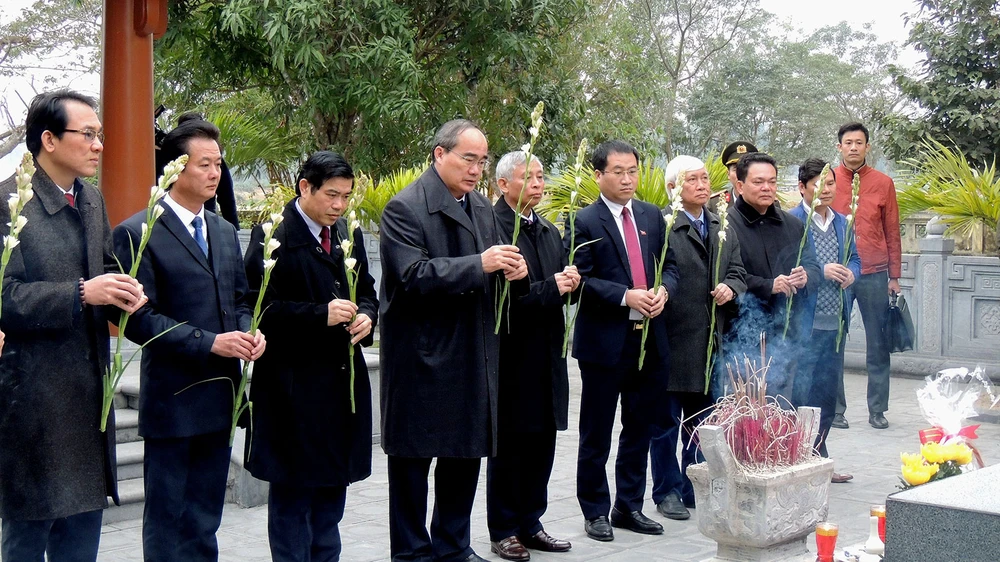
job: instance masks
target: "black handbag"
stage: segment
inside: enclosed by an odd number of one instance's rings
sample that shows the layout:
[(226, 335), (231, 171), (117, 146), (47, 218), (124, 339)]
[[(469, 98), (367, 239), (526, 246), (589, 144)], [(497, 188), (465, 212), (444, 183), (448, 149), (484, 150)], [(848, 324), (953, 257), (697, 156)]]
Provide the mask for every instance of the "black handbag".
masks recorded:
[(883, 328), (883, 334), (890, 353), (909, 351), (914, 348), (915, 330), (909, 309), (904, 297), (900, 294), (892, 293)]

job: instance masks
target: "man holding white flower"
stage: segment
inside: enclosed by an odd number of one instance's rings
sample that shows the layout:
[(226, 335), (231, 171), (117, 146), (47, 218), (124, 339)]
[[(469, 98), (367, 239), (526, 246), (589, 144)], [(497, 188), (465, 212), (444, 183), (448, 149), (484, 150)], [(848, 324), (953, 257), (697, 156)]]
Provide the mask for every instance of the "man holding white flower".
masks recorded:
[[(101, 191), (80, 179), (95, 175), (103, 146), (103, 134), (95, 100), (67, 89), (36, 95), (28, 108), (26, 143), (37, 168), (26, 190), (16, 190), (16, 177), (0, 183), (0, 196), (12, 206), (24, 205), (16, 228), (22, 229), (3, 278), (3, 328), (9, 337), (0, 362), (0, 517), (3, 521), (1, 559), (6, 560), (40, 560), (47, 554), (52, 560), (96, 560), (103, 511), (109, 495), (118, 503), (114, 430), (101, 434), (102, 376), (110, 361), (108, 319), (122, 310), (133, 312), (145, 301), (141, 284), (119, 271), (111, 251), (111, 232)], [(12, 222), (8, 205), (0, 205), (0, 225)]]
[[(504, 280), (516, 281), (527, 277), (527, 266), (517, 247), (501, 243), (500, 229), (489, 200), (475, 189), (488, 165), (488, 143), (482, 131), (468, 120), (458, 119), (444, 124), (435, 136), (431, 153), (433, 165), (386, 204), (382, 217), (380, 246), (383, 268), (380, 315), (382, 446), (388, 456), (390, 548), (393, 561), (483, 561), (470, 547), (470, 520), (482, 458), (496, 454), (497, 438), (498, 339), (494, 333), (495, 293)], [(426, 526), (429, 468), (435, 458), (435, 508), (429, 531)]]
[[(274, 562), (302, 562), (340, 559), (341, 545), (338, 525), (344, 514), (347, 487), (371, 474), (372, 438), (371, 388), (361, 346), (372, 345), (378, 304), (358, 219), (346, 215), (354, 188), (354, 171), (341, 155), (324, 150), (311, 155), (300, 168), (296, 185), (297, 197), (284, 207), (278, 227), (269, 223), (254, 228), (244, 261), (254, 301), (267, 267), (272, 269), (264, 297), (261, 328), (269, 333), (268, 352), (255, 365), (251, 388), (252, 422), (246, 445), (246, 468), (257, 478), (270, 482), (268, 505), (268, 538)], [(356, 303), (350, 299), (347, 269), (358, 272)], [(270, 228), (275, 249), (266, 263), (263, 242)], [(357, 346), (353, 358), (356, 375), (351, 393), (348, 346)], [(349, 228), (354, 230), (354, 244), (346, 250)], [(351, 396), (357, 406), (352, 414)]]
[[(688, 466), (701, 460), (696, 445), (687, 443), (684, 437), (690, 436), (717, 396), (708, 387), (709, 382), (717, 383), (717, 377), (705, 380), (709, 338), (721, 343), (725, 321), (736, 314), (735, 298), (746, 290), (745, 273), (736, 236), (726, 225), (726, 217), (718, 216), (706, 209), (712, 189), (705, 163), (694, 156), (680, 155), (671, 160), (665, 168), (665, 181), (674, 203), (683, 206), (668, 234), (669, 247), (674, 253), (683, 281), (666, 304), (664, 313), (672, 320), (667, 325), (667, 337), (671, 353), (666, 399), (659, 407), (662, 413), (661, 426), (651, 441), (650, 452), (653, 486), (652, 497), (659, 513), (670, 519), (683, 520), (690, 517), (689, 508), (694, 507), (694, 491), (686, 472)], [(717, 317), (714, 333), (710, 333), (711, 313), (715, 309)], [(725, 213), (727, 202), (723, 198), (719, 203), (720, 212)], [(711, 355), (724, 357), (718, 344)], [(676, 453), (679, 440), (683, 441), (681, 459)]]
[[(259, 359), (265, 348), (263, 333), (248, 334), (252, 312), (245, 272), (235, 227), (204, 208), (204, 202), (213, 197), (220, 178), (221, 156), (218, 127), (206, 121), (189, 119), (167, 134), (161, 146), (165, 163), (185, 154), (190, 158), (176, 181), (159, 204), (162, 213), (153, 226), (136, 276), (148, 289), (149, 303), (132, 315), (124, 335), (138, 344), (152, 340), (143, 350), (140, 374), (139, 434), (144, 438), (144, 479), (143, 554), (146, 561), (194, 561), (218, 559), (218, 548), (215, 534), (221, 521), (231, 449), (229, 439), (235, 392), (241, 377), (240, 362)], [(131, 268), (132, 247), (137, 247), (147, 218), (145, 209), (123, 222), (114, 230), (115, 252), (125, 269)]]

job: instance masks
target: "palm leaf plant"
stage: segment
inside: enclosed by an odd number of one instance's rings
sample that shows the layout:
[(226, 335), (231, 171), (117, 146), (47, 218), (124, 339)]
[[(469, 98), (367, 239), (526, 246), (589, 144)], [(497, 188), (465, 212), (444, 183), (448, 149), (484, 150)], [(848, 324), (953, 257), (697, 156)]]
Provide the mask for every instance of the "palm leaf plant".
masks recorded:
[[(422, 175), (430, 165), (426, 162), (422, 165), (406, 168), (401, 168), (377, 181), (371, 180), (367, 181), (369, 185), (364, 191), (364, 195), (357, 208), (357, 215), (360, 223), (370, 229), (373, 234), (377, 236), (382, 212), (389, 200)], [(364, 177), (364, 173), (359, 175)]]
[(921, 143), (916, 157), (902, 161), (905, 171), (896, 194), (901, 217), (906, 217), (922, 211), (929, 211), (941, 216), (944, 223), (949, 225), (947, 233), (952, 236), (965, 237), (972, 235), (979, 224), (990, 231), (994, 230), (1000, 220), (1000, 179), (997, 175), (996, 161), (978, 168), (968, 161), (965, 155), (959, 148), (947, 146), (931, 137)]
[[(565, 231), (565, 219), (569, 210), (572, 193), (577, 190), (574, 208), (583, 208), (597, 200), (600, 195), (600, 190), (591, 165), (585, 164), (581, 176), (581, 182), (578, 189), (575, 179), (576, 175), (574, 167), (569, 167), (560, 174), (546, 179), (546, 195), (535, 209), (536, 213), (552, 222)], [(649, 160), (640, 164), (635, 199), (655, 204), (658, 208), (665, 208), (669, 201), (664, 180), (663, 170)]]

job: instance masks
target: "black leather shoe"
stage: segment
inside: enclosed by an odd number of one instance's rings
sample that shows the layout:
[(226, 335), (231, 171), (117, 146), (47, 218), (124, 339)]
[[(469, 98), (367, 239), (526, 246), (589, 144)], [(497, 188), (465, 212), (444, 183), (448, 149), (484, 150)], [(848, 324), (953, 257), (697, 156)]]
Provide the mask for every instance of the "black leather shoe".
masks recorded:
[(870, 414), (869, 422), (872, 427), (876, 429), (884, 429), (888, 428), (889, 424), (882, 412)]
[(637, 510), (627, 514), (613, 508), (611, 514), (611, 524), (613, 527), (627, 529), (637, 533), (651, 535), (659, 535), (663, 533), (663, 527), (658, 523), (650, 519)]
[(675, 520), (686, 520), (690, 518), (690, 513), (681, 500), (677, 493), (671, 492), (659, 503), (656, 506), (658, 512), (665, 517)]
[(539, 530), (536, 534), (531, 536), (519, 537), (521, 543), (525, 548), (549, 552), (564, 552), (569, 551), (572, 547), (571, 543), (566, 540), (556, 539), (543, 530)]
[(491, 551), (505, 560), (516, 561), (525, 561), (530, 560), (530, 554), (516, 536), (510, 536), (498, 541), (491, 541)]
[(844, 415), (842, 414), (836, 414), (831, 424), (833, 428), (842, 429), (849, 429), (849, 424)]
[(614, 539), (613, 529), (606, 516), (600, 516), (594, 519), (586, 520), (585, 525), (585, 530), (588, 536), (592, 539), (604, 542), (611, 541)]

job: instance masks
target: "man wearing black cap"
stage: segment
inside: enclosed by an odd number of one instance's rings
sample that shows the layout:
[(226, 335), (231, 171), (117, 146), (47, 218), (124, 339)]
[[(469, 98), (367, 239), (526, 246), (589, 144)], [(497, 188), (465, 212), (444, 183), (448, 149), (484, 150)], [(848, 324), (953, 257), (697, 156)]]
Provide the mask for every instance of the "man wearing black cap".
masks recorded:
[(736, 141), (726, 146), (722, 153), (722, 161), (727, 166), (730, 184), (730, 188), (727, 193), (727, 203), (731, 205), (735, 199), (736, 196), (740, 194), (736, 186), (737, 184), (736, 165), (739, 159), (745, 154), (759, 152), (757, 148), (749, 142), (745, 141)]

